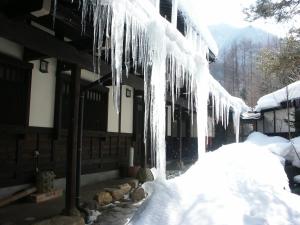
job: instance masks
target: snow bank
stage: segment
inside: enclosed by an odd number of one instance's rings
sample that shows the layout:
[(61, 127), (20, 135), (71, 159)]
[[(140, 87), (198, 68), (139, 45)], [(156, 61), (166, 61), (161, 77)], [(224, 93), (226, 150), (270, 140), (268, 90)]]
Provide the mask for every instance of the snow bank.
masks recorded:
[[(300, 224), (300, 210), (299, 206), (300, 200), (299, 196), (289, 193), (288, 180), (279, 157), (273, 154), (264, 145), (272, 143), (261, 135), (255, 134), (250, 137), (248, 141), (244, 143), (227, 145), (222, 147), (218, 150), (210, 153), (205, 154), (202, 158), (183, 175), (168, 181), (158, 181), (146, 184), (146, 188), (151, 194), (149, 198), (136, 214), (130, 224), (133, 225), (194, 225), (198, 224), (205, 225), (261, 225), (265, 224), (280, 225), (295, 225)], [(273, 140), (278, 143), (286, 143), (286, 141), (275, 137)]]
[(300, 137), (298, 137), (294, 138), (290, 141), (282, 137), (274, 136), (275, 137), (270, 137), (261, 133), (257, 132), (253, 132), (253, 133), (249, 135), (249, 136), (245, 142), (254, 144), (259, 145), (264, 148), (285, 159), (291, 161), (293, 166), (300, 168), (300, 159), (299, 161), (300, 153)]
[(250, 143), (261, 146), (262, 147), (269, 150), (275, 154), (284, 158), (289, 158), (289, 154), (290, 155), (292, 150), (292, 146), (290, 142), (286, 139), (282, 137), (274, 136), (275, 137), (270, 137), (261, 133), (257, 132), (254, 132), (250, 134), (245, 142), (248, 143)]
[(288, 92), (289, 100), (294, 100), (292, 99), (300, 98), (300, 81), (296, 81), (288, 86), (271, 93), (264, 96), (259, 99), (255, 108), (255, 111), (260, 111), (265, 109), (272, 108), (280, 106), (280, 103), (286, 101), (287, 101), (287, 90), (288, 88)]

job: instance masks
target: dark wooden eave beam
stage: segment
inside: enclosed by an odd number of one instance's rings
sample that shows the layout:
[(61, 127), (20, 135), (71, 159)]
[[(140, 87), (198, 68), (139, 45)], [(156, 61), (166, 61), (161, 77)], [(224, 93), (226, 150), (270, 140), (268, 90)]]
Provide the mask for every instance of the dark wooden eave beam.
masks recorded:
[(0, 37), (4, 38), (17, 43), (25, 47), (46, 55), (52, 57), (65, 61), (69, 63), (80, 65), (81, 67), (91, 71), (93, 71), (93, 58), (91, 55), (79, 51), (75, 48), (62, 41), (59, 40), (47, 33), (35, 28), (28, 25), (24, 23), (11, 21), (11, 20), (0, 14)]

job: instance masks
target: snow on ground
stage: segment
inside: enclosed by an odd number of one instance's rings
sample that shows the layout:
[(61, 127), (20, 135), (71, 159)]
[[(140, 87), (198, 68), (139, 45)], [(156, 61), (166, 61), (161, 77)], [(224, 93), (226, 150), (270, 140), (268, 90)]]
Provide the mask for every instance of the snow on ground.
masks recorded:
[(300, 197), (289, 192), (288, 184), (288, 180), (283, 167), (281, 158), (278, 154), (284, 155), (287, 152), (279, 149), (286, 147), (287, 140), (278, 137), (270, 138), (259, 133), (253, 133), (248, 140), (243, 143), (226, 145), (214, 152), (207, 153), (201, 157), (197, 163), (193, 166), (184, 174), (179, 177), (166, 181), (159, 181), (145, 184), (145, 187), (151, 195), (134, 217), (130, 224), (135, 225), (177, 225), (181, 224), (188, 225), (197, 224), (206, 225), (237, 225), (241, 224), (252, 225), (261, 225), (265, 224), (276, 225), (295, 225), (300, 224)]
[(282, 137), (275, 136), (273, 137), (268, 137), (268, 136), (258, 132), (254, 132), (247, 138), (246, 142), (249, 142), (254, 144), (259, 145), (267, 149), (268, 149), (275, 154), (282, 157), (282, 159), (288, 160), (291, 161), (293, 166), (300, 168), (300, 137), (298, 137), (294, 138), (290, 141)]

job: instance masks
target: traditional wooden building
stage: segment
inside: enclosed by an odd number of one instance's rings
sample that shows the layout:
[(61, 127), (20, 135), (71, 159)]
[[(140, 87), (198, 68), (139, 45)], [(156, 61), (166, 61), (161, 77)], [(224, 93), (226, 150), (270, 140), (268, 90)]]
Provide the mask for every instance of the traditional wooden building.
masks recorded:
[(253, 130), (261, 132), (270, 136), (281, 136), (289, 139), (300, 135), (300, 91), (299, 80), (283, 88), (261, 97), (258, 101), (256, 106), (255, 111), (252, 117), (244, 118), (242, 121), (244, 132), (243, 131), (245, 137)]
[[(144, 119), (144, 109), (143, 96), (144, 82), (142, 76), (134, 76), (138, 71), (131, 70), (128, 77), (124, 75), (122, 85), (119, 115), (114, 109), (110, 62), (101, 62), (101, 78), (93, 73), (94, 69), (93, 52), (93, 26), (87, 23), (83, 34), (82, 29), (81, 13), (79, 9), (79, 1), (63, 0), (58, 0), (55, 8), (52, 0), (36, 0), (20, 1), (12, 0), (0, 2), (0, 157), (1, 161), (0, 170), (0, 197), (26, 187), (30, 183), (34, 182), (35, 175), (38, 171), (53, 170), (58, 178), (58, 183), (64, 184), (66, 176), (66, 208), (70, 211), (75, 204), (76, 180), (76, 170), (77, 160), (81, 161), (81, 183), (109, 178), (117, 177), (119, 168), (128, 166), (129, 148), (134, 147), (134, 158), (136, 166), (147, 163), (143, 141)], [(187, 112), (188, 104), (184, 96), (179, 98), (176, 104), (175, 119), (172, 123), (171, 106), (167, 106), (167, 141), (172, 151), (176, 150), (181, 157), (195, 155), (187, 150), (197, 151), (196, 141), (195, 122), (192, 127), (190, 116)], [(159, 5), (161, 16), (169, 21), (174, 20), (174, 11), (172, 15), (172, 2), (167, 0), (161, 0)], [(181, 13), (176, 11), (176, 27), (184, 35), (185, 19)], [(215, 60), (214, 54), (211, 50), (206, 58), (211, 61)]]

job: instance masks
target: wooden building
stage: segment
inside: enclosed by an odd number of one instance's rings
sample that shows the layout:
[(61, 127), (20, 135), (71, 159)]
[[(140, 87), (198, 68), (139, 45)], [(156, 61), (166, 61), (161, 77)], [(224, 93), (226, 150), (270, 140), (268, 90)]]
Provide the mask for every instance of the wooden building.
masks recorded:
[(300, 81), (297, 81), (287, 86), (261, 97), (258, 101), (256, 107), (255, 106), (254, 118), (247, 118), (241, 121), (243, 125), (242, 128), (244, 131), (244, 136), (247, 136), (252, 130), (261, 132), (270, 136), (279, 136), (287, 138), (287, 139), (299, 136), (300, 132)]
[[(113, 104), (111, 70), (109, 63), (101, 62), (101, 78), (93, 73), (93, 29), (92, 25), (87, 24), (82, 34), (81, 13), (78, 9), (78, 1), (64, 0), (58, 0), (54, 11), (53, 0), (32, 0), (22, 1), (12, 0), (0, 2), (0, 160), (0, 193), (5, 194), (18, 190), (33, 182), (38, 171), (53, 170), (59, 179), (66, 177), (67, 186), (66, 207), (70, 211), (74, 206), (76, 177), (77, 153), (81, 152), (81, 160), (82, 184), (88, 179), (96, 180), (117, 177), (119, 168), (123, 166), (128, 166), (129, 148), (134, 147), (134, 157), (136, 166), (144, 163), (145, 157), (143, 140), (144, 118), (143, 87), (143, 76), (134, 76), (132, 70), (128, 77), (123, 77), (120, 108), (120, 114), (116, 113)], [(176, 117), (173, 123), (171, 119), (171, 107), (167, 106), (167, 142), (173, 150), (177, 149), (181, 157), (189, 154), (188, 149), (197, 150), (195, 128), (191, 126), (190, 116), (187, 112), (187, 100), (182, 96), (176, 103)], [(172, 1), (160, 0), (160, 13), (167, 20), (171, 21), (172, 13)], [(177, 29), (184, 34), (184, 17), (178, 11), (177, 18)], [(208, 58), (211, 62), (215, 59), (214, 54), (210, 50)], [(83, 129), (83, 139), (78, 138), (81, 125)]]

